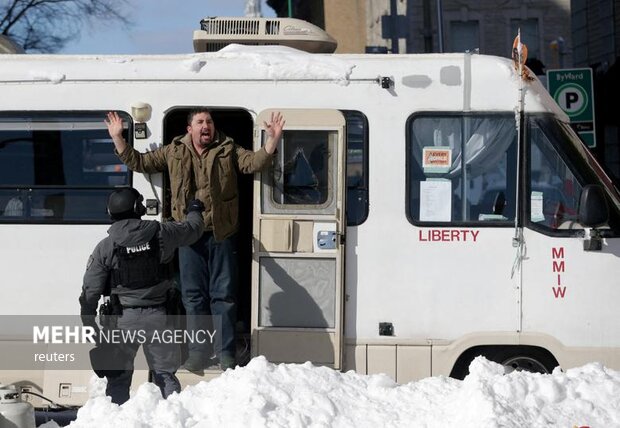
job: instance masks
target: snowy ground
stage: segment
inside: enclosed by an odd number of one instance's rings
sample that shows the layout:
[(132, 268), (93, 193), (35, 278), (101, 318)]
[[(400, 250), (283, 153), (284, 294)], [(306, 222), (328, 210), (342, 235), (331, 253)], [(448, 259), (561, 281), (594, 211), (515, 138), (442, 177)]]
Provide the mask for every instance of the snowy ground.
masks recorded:
[[(261, 357), (252, 360), (247, 366), (227, 371), (214, 380), (191, 386), (165, 400), (161, 399), (159, 391), (153, 384), (143, 384), (123, 406), (113, 405), (104, 395), (105, 381), (93, 377), (90, 398), (70, 427), (112, 427), (116, 428), (177, 427), (416, 427), (520, 427), (620, 427), (620, 373), (594, 363), (562, 372), (558, 369), (549, 375), (515, 372), (503, 376), (503, 367), (479, 356), (470, 367), (471, 374), (462, 381), (440, 376), (400, 385), (384, 375), (363, 376), (352, 372), (343, 373), (309, 364), (272, 364)], [(52, 428), (57, 426), (53, 421), (39, 427)]]

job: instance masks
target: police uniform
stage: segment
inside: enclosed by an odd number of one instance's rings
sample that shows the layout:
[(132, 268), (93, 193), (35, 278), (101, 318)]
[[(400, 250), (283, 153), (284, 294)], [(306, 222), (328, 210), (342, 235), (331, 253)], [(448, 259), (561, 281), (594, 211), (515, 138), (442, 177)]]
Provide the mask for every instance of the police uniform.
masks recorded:
[(80, 298), (81, 314), (85, 324), (93, 325), (100, 296), (106, 293), (106, 289), (119, 301), (123, 314), (118, 316), (116, 330), (139, 332), (148, 340), (122, 341), (123, 353), (126, 362), (122, 370), (114, 376), (108, 375), (107, 395), (111, 396), (113, 402), (121, 404), (129, 399), (129, 390), (133, 373), (133, 361), (141, 343), (155, 383), (165, 397), (180, 390), (180, 384), (174, 373), (180, 366), (180, 345), (151, 341), (152, 333), (170, 328), (165, 306), (169, 290), (174, 287), (168, 267), (174, 256), (175, 248), (188, 245), (199, 239), (203, 232), (203, 220), (200, 210), (189, 211), (185, 222), (167, 222), (147, 221), (139, 219), (144, 213), (140, 194), (133, 189), (127, 189), (140, 197), (134, 205), (133, 215), (115, 221), (108, 230), (108, 236), (98, 243), (89, 259), (83, 282), (83, 288)]

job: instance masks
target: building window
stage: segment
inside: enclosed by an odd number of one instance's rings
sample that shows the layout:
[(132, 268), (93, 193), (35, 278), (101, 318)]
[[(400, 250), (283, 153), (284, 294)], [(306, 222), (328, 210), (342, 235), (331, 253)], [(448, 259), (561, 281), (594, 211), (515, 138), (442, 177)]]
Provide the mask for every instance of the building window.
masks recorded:
[(515, 38), (520, 28), (521, 42), (527, 46), (528, 50), (528, 58), (531, 59), (535, 58), (541, 60), (539, 42), (539, 27), (537, 18), (530, 18), (525, 20), (517, 19), (511, 19), (510, 22), (511, 33)]
[[(73, 113), (22, 112), (18, 113), (1, 113), (0, 121), (0, 223), (106, 223), (110, 221), (106, 209), (108, 196), (114, 187), (130, 185), (130, 173), (113, 152), (113, 143), (104, 124), (105, 112)], [(129, 115), (123, 114), (124, 124), (130, 124)], [(125, 128), (124, 136), (126, 140), (131, 141)]]
[(450, 21), (450, 33), (449, 48), (450, 52), (459, 52), (472, 51), (480, 47), (479, 30), (479, 22), (476, 20), (470, 20), (468, 21)]

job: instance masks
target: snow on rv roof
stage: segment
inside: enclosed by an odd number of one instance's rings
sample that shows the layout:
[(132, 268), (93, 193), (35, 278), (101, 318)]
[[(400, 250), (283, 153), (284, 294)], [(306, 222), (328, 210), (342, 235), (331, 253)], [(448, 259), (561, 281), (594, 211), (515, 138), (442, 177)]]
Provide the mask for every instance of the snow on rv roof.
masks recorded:
[(287, 78), (291, 79), (308, 78), (331, 80), (345, 84), (348, 80), (354, 67), (353, 63), (335, 56), (312, 54), (292, 48), (283, 46), (257, 46), (253, 47), (236, 44), (231, 44), (217, 52), (217, 56), (228, 58), (243, 58), (251, 61), (251, 66), (260, 70), (265, 70), (269, 79), (282, 79)]
[[(354, 67), (353, 62), (336, 56), (313, 54), (283, 46), (245, 46), (232, 44), (215, 53), (203, 53), (175, 55), (92, 55), (21, 55), (21, 59), (13, 55), (4, 56), (3, 60), (14, 61), (12, 67), (0, 67), (0, 81), (48, 81), (52, 83), (75, 80), (87, 80), (176, 79), (199, 79), (220, 78), (224, 75), (226, 79), (309, 80), (326, 80), (346, 84)], [(167, 67), (150, 66), (145, 68), (139, 65), (145, 62), (152, 63), (167, 62)], [(98, 69), (80, 65), (93, 62), (102, 63)], [(178, 62), (178, 67), (169, 67), (170, 63)], [(231, 62), (238, 62), (239, 66), (231, 66)]]
[[(59, 84), (76, 82), (117, 81), (227, 81), (323, 81), (345, 86), (354, 81), (379, 82), (380, 75), (392, 78), (396, 93), (404, 96), (415, 95), (418, 104), (428, 109), (452, 110), (464, 105), (459, 99), (468, 97), (469, 109), (481, 111), (506, 110), (506, 106), (517, 105), (519, 82), (511, 60), (507, 58), (473, 54), (415, 54), (393, 55), (345, 54), (313, 54), (283, 46), (245, 46), (233, 44), (217, 52), (167, 55), (0, 55), (0, 82), (5, 84), (28, 82)], [(550, 111), (567, 120), (566, 116), (553, 101), (539, 81), (525, 83), (525, 107), (527, 111)]]

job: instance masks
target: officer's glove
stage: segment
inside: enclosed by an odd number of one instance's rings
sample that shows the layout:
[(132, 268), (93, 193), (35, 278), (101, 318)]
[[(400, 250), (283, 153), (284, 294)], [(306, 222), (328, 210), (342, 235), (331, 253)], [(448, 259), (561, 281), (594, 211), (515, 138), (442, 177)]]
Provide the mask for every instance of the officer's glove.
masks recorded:
[(88, 303), (83, 293), (79, 298), (80, 306), (80, 316), (83, 326), (90, 327), (94, 330), (95, 340), (97, 340), (99, 336), (100, 329), (96, 321), (96, 303), (94, 306)]
[(186, 212), (188, 213), (194, 211), (198, 212), (200, 213), (204, 211), (205, 209), (204, 203), (200, 200), (196, 199), (190, 201), (187, 207)]
[(133, 360), (128, 353), (123, 350), (123, 344), (103, 342), (89, 351), (89, 355), (92, 368), (96, 375), (100, 378), (106, 377), (113, 378), (120, 376), (126, 370), (133, 369)]

